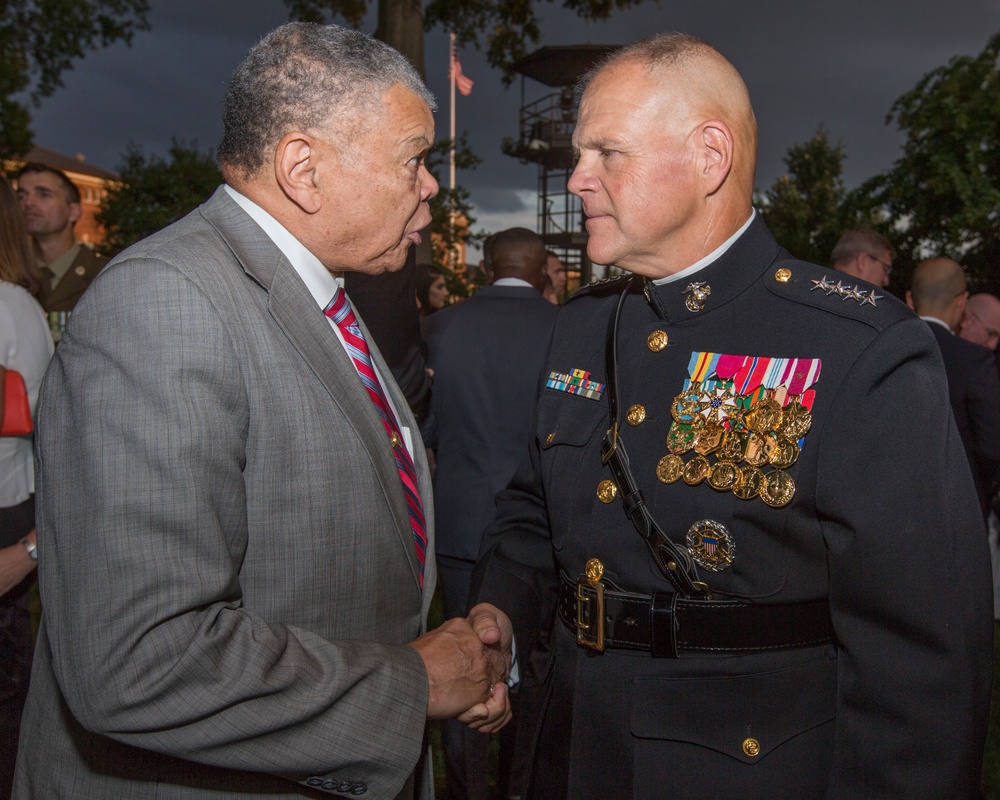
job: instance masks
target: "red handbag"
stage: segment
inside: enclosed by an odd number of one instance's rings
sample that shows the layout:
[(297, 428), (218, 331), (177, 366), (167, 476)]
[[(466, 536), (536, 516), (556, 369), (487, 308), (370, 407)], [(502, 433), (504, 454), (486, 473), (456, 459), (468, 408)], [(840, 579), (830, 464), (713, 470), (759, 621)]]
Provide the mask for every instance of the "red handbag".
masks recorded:
[(31, 414), (25, 382), (22, 376), (19, 372), (7, 369), (5, 373), (4, 386), (4, 413), (2, 423), (0, 427), (0, 436), (21, 436), (31, 434), (33, 429)]

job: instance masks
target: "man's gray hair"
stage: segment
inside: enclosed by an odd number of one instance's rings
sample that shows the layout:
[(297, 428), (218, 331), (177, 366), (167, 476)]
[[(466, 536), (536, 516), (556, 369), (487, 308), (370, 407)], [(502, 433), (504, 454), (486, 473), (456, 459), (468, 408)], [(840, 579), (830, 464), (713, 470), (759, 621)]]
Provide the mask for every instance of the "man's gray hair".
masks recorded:
[(865, 253), (876, 259), (883, 253), (887, 253), (892, 261), (896, 255), (894, 248), (886, 237), (869, 228), (857, 228), (849, 230), (843, 234), (833, 248), (831, 255), (831, 264), (833, 268), (851, 263), (861, 254)]
[(217, 154), (220, 166), (250, 181), (271, 160), (273, 147), (290, 131), (314, 132), (335, 120), (347, 130), (361, 130), (364, 112), (379, 112), (381, 97), (397, 82), (435, 108), (434, 98), (408, 60), (393, 48), (358, 31), (335, 26), (296, 22), (283, 25), (263, 38), (236, 69), (228, 86), (223, 115), (224, 130)]

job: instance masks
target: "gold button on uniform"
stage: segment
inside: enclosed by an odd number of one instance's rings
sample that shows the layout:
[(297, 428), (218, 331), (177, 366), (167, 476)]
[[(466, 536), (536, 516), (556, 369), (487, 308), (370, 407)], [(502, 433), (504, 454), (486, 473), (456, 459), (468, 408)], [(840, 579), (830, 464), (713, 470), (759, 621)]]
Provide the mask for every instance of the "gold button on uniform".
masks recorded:
[(666, 332), (661, 330), (654, 330), (649, 336), (647, 342), (649, 349), (654, 352), (659, 352), (666, 348), (668, 341), (668, 336)]
[(792, 274), (790, 270), (786, 268), (781, 268), (776, 271), (775, 276), (776, 281), (784, 283), (788, 282), (791, 278)]
[(613, 481), (609, 479), (605, 479), (600, 482), (597, 488), (597, 495), (601, 502), (608, 504), (614, 500), (617, 494), (617, 487)]
[(546, 444), (551, 444), (553, 441), (555, 437), (555, 433), (554, 432), (547, 434), (546, 440)]
[(633, 404), (628, 410), (626, 419), (629, 425), (633, 426), (637, 426), (643, 422), (646, 416), (646, 409), (640, 404)]
[(756, 757), (760, 752), (760, 743), (754, 738), (751, 737), (744, 740), (742, 747), (743, 752), (749, 757)]

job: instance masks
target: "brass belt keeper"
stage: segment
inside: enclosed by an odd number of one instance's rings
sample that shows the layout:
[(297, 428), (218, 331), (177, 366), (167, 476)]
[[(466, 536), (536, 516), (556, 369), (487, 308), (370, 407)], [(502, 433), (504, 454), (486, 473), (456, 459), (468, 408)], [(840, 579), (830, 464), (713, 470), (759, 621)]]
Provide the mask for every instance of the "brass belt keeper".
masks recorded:
[[(604, 652), (604, 585), (600, 582), (603, 575), (603, 564), (594, 557), (587, 562), (585, 576), (581, 576), (577, 581), (576, 597), (577, 601), (576, 627), (578, 644), (598, 652)], [(593, 596), (584, 591), (585, 587), (593, 592)]]

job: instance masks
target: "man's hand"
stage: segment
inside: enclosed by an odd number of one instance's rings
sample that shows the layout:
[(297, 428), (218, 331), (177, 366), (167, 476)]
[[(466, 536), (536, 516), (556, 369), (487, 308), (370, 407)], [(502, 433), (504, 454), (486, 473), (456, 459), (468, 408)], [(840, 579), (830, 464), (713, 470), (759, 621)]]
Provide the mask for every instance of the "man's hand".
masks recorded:
[(511, 717), (505, 681), (509, 672), (512, 632), (510, 621), (503, 612), (485, 603), (474, 608), (467, 619), (452, 619), (409, 644), (422, 656), (428, 676), (429, 689), (427, 714), (429, 718), (457, 718), (474, 729), (489, 733), (500, 729)]

